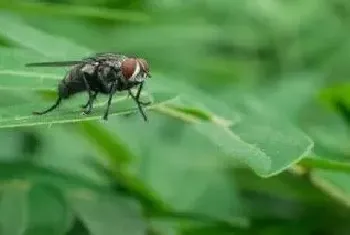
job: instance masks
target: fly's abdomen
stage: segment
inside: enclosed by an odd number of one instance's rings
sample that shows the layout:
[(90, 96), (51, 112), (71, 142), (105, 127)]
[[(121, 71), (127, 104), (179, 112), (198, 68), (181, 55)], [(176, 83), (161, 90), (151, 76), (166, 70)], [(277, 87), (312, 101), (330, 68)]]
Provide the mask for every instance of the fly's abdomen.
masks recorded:
[(84, 82), (82, 81), (76, 80), (72, 80), (74, 81), (65, 81), (59, 84), (58, 90), (59, 92), (59, 96), (63, 98), (64, 99), (66, 99), (75, 94), (78, 93), (85, 91), (86, 91), (86, 86)]
[(65, 93), (68, 97), (80, 92), (86, 91), (87, 90), (85, 82), (84, 83), (83, 72), (78, 68), (76, 68), (67, 74), (63, 82), (64, 86)]
[(82, 80), (74, 80), (67, 83), (66, 82), (66, 86), (68, 90), (68, 92), (70, 96), (74, 94), (82, 92), (87, 90), (85, 82)]

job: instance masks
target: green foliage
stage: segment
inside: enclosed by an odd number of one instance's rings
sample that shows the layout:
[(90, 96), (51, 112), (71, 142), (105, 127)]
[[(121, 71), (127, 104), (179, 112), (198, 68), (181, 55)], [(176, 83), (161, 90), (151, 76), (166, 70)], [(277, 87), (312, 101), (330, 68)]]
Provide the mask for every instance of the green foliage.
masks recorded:
[[(349, 32), (347, 28), (349, 4), (344, 0), (297, 2), (271, 1), (259, 2), (205, 1), (110, 1), (30, 1), (17, 1), (0, 3), (0, 193), (0, 234), (89, 234), (93, 235), (118, 234), (290, 234), (349, 234), (350, 178), (350, 85), (348, 77)], [(65, 102), (58, 110), (43, 116), (33, 116), (30, 112), (46, 109), (56, 98), (56, 86), (66, 72), (67, 68), (25, 68), (24, 64), (29, 62), (61, 60), (75, 60), (92, 54), (97, 51), (116, 51), (139, 55), (150, 60), (152, 77), (147, 83), (142, 99), (153, 101), (146, 111), (150, 119), (148, 123), (143, 122), (132, 99), (122, 92), (114, 97), (108, 123), (101, 120), (107, 97), (100, 96), (91, 115), (82, 115), (78, 106), (86, 102), (87, 94), (80, 94)]]

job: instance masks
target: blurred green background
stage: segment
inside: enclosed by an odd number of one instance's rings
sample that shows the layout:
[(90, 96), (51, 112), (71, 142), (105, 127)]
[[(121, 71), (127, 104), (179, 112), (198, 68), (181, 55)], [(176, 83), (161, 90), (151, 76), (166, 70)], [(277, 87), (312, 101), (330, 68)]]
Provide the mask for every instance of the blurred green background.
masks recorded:
[[(25, 1), (13, 0), (0, 2), (0, 178), (1, 182), (0, 213), (0, 234), (13, 235), (72, 235), (77, 234), (106, 235), (112, 234), (193, 235), (250, 234), (259, 235), (350, 234), (350, 203), (350, 72), (350, 2), (343, 0), (320, 0), (298, 1), (266, 0), (249, 1), (223, 0), (190, 1), (170, 0), (89, 0)], [(62, 60), (76, 60), (105, 50), (132, 54), (148, 59), (153, 77), (147, 82), (144, 97), (154, 102), (147, 111), (149, 122), (145, 123), (137, 112), (136, 105), (122, 93), (115, 96), (109, 122), (100, 121), (107, 97), (99, 96), (95, 111), (89, 116), (80, 115), (79, 104), (86, 102), (87, 94), (81, 94), (64, 103), (58, 110), (44, 116), (34, 117), (30, 112), (44, 109), (55, 100), (57, 84), (67, 72), (67, 68), (25, 68), (24, 64), (30, 62)]]

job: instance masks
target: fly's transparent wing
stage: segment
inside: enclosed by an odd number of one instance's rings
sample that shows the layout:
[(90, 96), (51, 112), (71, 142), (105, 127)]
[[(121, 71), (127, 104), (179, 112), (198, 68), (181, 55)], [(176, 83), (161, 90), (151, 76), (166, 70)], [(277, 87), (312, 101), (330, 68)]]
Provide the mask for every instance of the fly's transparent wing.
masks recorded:
[(51, 62), (39, 62), (27, 63), (26, 62), (25, 67), (59, 67), (72, 66), (84, 62), (82, 61), (53, 61)]

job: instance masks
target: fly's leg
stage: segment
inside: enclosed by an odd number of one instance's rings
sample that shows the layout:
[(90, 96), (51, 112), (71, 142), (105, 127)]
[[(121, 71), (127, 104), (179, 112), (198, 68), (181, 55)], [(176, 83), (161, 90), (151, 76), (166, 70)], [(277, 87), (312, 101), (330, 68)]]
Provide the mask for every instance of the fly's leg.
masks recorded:
[(132, 92), (130, 88), (128, 91), (128, 93), (127, 98), (131, 97), (133, 100), (142, 105), (146, 106), (151, 104), (151, 103), (150, 101), (146, 102), (141, 101), (138, 97), (137, 99), (137, 95), (135, 96)]
[(93, 94), (93, 93), (87, 80), (85, 76), (85, 75), (84, 73), (82, 77), (86, 87), (87, 93), (88, 91), (89, 98), (87, 103), (84, 108), (83, 114), (87, 114), (91, 113), (93, 107), (93, 103), (96, 97), (94, 96), (97, 94)]
[(52, 111), (58, 107), (62, 100), (61, 96), (60, 98), (59, 96), (58, 98), (54, 104), (49, 108), (45, 110), (40, 112), (35, 112), (37, 111), (32, 112), (34, 116), (35, 115), (42, 115)]
[(113, 95), (115, 93), (117, 85), (117, 81), (115, 81), (115, 83), (114, 81), (110, 87), (109, 92), (109, 98), (107, 103), (107, 107), (103, 116), (103, 120), (108, 120), (108, 116), (110, 108)]
[(147, 105), (151, 103), (152, 102), (144, 103), (139, 100), (141, 92), (143, 87), (143, 83), (141, 83), (137, 92), (136, 97), (132, 94), (131, 90), (129, 88), (128, 91), (129, 95), (131, 96), (133, 100), (137, 103), (139, 112), (140, 112), (143, 117), (144, 121), (148, 121), (147, 115), (145, 113), (141, 106), (142, 105)]
[(148, 106), (147, 105), (151, 104), (151, 102), (144, 102), (140, 101), (140, 95), (143, 87), (143, 83), (141, 83), (137, 92), (136, 96), (132, 93), (131, 89), (128, 89), (128, 97), (131, 96), (133, 100), (142, 105)]
[(86, 104), (82, 105), (81, 106), (82, 109), (87, 109), (91, 102), (91, 107), (92, 105), (91, 109), (93, 108), (93, 104), (96, 99), (98, 92), (94, 92), (91, 97), (91, 100), (89, 99)]

